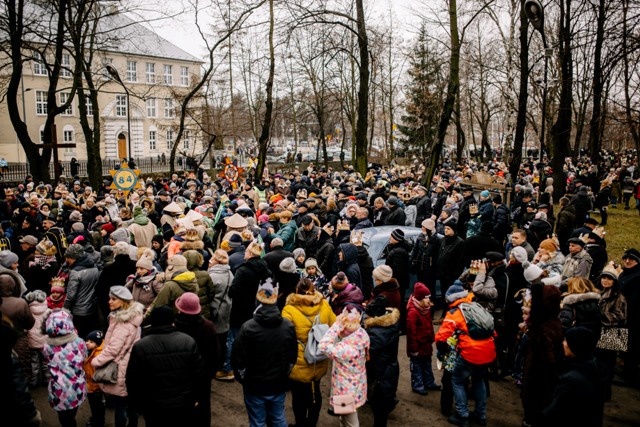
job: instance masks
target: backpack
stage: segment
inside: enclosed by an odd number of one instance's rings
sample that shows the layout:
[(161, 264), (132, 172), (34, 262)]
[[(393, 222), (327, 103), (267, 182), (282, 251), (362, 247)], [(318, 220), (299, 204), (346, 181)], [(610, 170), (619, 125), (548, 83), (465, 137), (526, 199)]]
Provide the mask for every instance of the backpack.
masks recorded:
[(470, 303), (461, 303), (459, 307), (466, 322), (469, 336), (474, 340), (484, 340), (494, 335), (494, 319), (491, 313), (477, 302), (472, 302)]
[(304, 357), (308, 364), (314, 364), (327, 359), (327, 355), (319, 350), (319, 343), (329, 329), (329, 325), (320, 323), (320, 318), (318, 313), (312, 323), (308, 316), (307, 318), (312, 325), (308, 333), (307, 341), (306, 345), (300, 342), (304, 348)]

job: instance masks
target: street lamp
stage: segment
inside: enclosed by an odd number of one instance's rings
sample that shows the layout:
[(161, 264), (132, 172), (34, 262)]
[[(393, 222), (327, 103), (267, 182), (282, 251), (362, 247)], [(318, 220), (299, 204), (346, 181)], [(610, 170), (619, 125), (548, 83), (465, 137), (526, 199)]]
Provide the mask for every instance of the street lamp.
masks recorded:
[(105, 67), (110, 76), (117, 82), (121, 85), (124, 90), (125, 90), (127, 103), (127, 124), (128, 136), (127, 140), (128, 146), (127, 145), (128, 153), (128, 158), (127, 163), (132, 157), (131, 144), (131, 140), (132, 136), (131, 133), (130, 110), (130, 95), (129, 91), (122, 80), (116, 68), (112, 64), (107, 64)]
[(530, 23), (541, 35), (544, 48), (544, 76), (542, 119), (540, 139), (540, 163), (543, 159), (543, 152), (545, 145), (547, 98), (548, 65), (548, 61), (552, 54), (552, 49), (548, 49), (544, 28), (544, 8), (539, 0), (526, 0), (524, 6), (525, 13)]

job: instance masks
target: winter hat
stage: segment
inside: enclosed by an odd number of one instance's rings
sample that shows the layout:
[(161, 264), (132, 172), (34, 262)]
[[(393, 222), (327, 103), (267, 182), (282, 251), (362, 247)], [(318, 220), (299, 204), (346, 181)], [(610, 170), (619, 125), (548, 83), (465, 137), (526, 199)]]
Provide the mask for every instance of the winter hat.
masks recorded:
[(565, 334), (565, 339), (568, 346), (578, 359), (589, 359), (593, 354), (596, 346), (597, 340), (593, 332), (589, 329), (583, 326), (576, 326), (568, 329)]
[(540, 220), (546, 221), (547, 219), (547, 214), (544, 212), (537, 212), (535, 216), (535, 219)]
[(115, 229), (115, 226), (110, 222), (109, 222), (102, 225), (102, 230), (104, 230), (107, 234), (111, 234)]
[(311, 267), (315, 267), (317, 270), (319, 267), (317, 261), (315, 258), (307, 258), (305, 262), (305, 269)]
[(229, 247), (233, 249), (233, 248), (237, 248), (241, 246), (242, 244), (242, 237), (239, 233), (234, 233), (229, 237), (228, 241)]
[(28, 293), (24, 296), (25, 300), (29, 303), (34, 302), (39, 302), (41, 303), (45, 301), (47, 296), (45, 292), (41, 290), (35, 290), (33, 291)]
[(253, 242), (248, 246), (247, 251), (250, 252), (253, 256), (257, 257), (261, 257), (264, 250), (264, 248), (263, 244), (257, 242)]
[(427, 297), (430, 297), (431, 294), (429, 288), (424, 284), (420, 282), (416, 282), (414, 286), (413, 295), (413, 296), (416, 300), (420, 301)]
[(392, 196), (388, 198), (386, 202), (388, 205), (397, 206), (398, 206), (399, 202), (397, 197), (393, 196)]
[(165, 305), (154, 308), (149, 316), (150, 323), (152, 327), (156, 327), (169, 326), (173, 324), (175, 319), (175, 315), (173, 309), (166, 305)]
[(285, 258), (280, 262), (279, 267), (282, 272), (291, 273), (295, 273), (296, 271), (296, 266), (294, 258), (288, 257), (286, 258)]
[(269, 218), (268, 215), (264, 214), (263, 214), (258, 217), (258, 222), (261, 224), (269, 222)]
[(457, 300), (465, 297), (468, 295), (468, 291), (464, 289), (461, 285), (455, 283), (449, 287), (445, 294), (445, 301), (450, 304)]
[(86, 336), (86, 341), (90, 341), (94, 342), (97, 346), (101, 345), (104, 339), (104, 333), (100, 330), (95, 330), (91, 332)]
[(568, 239), (568, 244), (575, 244), (581, 246), (583, 249), (586, 244), (583, 240), (577, 237), (572, 238)]
[(236, 213), (231, 216), (228, 217), (224, 219), (225, 225), (229, 228), (243, 228), (247, 226), (247, 221), (244, 217), (237, 213)]
[(543, 271), (541, 268), (534, 264), (523, 263), (525, 266), (524, 273), (524, 277), (527, 282), (531, 283), (537, 279), (542, 275)]
[(136, 217), (144, 214), (142, 207), (138, 205), (134, 207), (132, 214), (134, 218)]
[(77, 259), (84, 255), (84, 247), (78, 244), (71, 244), (66, 250), (64, 256), (65, 258), (76, 259)]
[(387, 299), (384, 295), (378, 295), (375, 299), (366, 306), (365, 312), (368, 317), (381, 317), (386, 313)]
[(265, 304), (274, 304), (277, 302), (278, 294), (278, 286), (274, 287), (273, 283), (271, 278), (267, 278), (264, 283), (259, 286), (256, 296), (256, 298), (260, 303)]
[(637, 249), (633, 248), (632, 248), (625, 251), (622, 257), (623, 261), (625, 259), (632, 259), (639, 263), (640, 263), (640, 253)]
[(450, 228), (455, 232), (457, 232), (457, 226), (458, 224), (456, 220), (455, 219), (451, 219), (451, 220), (445, 223), (445, 227), (449, 227)]
[(52, 311), (46, 319), (45, 324), (45, 333), (50, 337), (67, 336), (76, 332), (72, 319), (71, 313), (66, 310), (62, 309), (58, 310)]
[(19, 259), (17, 255), (14, 253), (8, 250), (2, 250), (4, 251), (0, 251), (0, 265), (1, 265), (6, 268), (10, 268), (12, 264), (17, 263)]
[(349, 281), (345, 273), (340, 271), (335, 275), (331, 281), (331, 286), (334, 290), (341, 291), (345, 289), (349, 282)]
[(123, 286), (119, 285), (117, 286), (112, 286), (109, 290), (109, 295), (113, 296), (124, 301), (131, 301), (133, 300), (133, 296), (129, 289)]
[(217, 249), (214, 253), (211, 259), (211, 263), (216, 264), (220, 264), (225, 265), (229, 263), (229, 257), (227, 252), (221, 249)]
[(175, 304), (176, 308), (182, 313), (189, 315), (198, 315), (201, 311), (201, 307), (200, 303), (199, 298), (195, 293), (190, 292), (186, 292), (176, 299)]
[(27, 236), (24, 236), (19, 239), (19, 243), (25, 243), (31, 246), (36, 246), (38, 242), (38, 241), (34, 236), (30, 235), (25, 235)]
[(71, 225), (71, 230), (75, 232), (80, 232), (85, 230), (84, 224), (81, 222), (76, 222)]
[(45, 238), (36, 245), (36, 251), (41, 254), (44, 255), (49, 256), (53, 256), (57, 253), (57, 249), (56, 247), (52, 242)]
[(435, 225), (436, 227), (435, 221), (429, 218), (430, 219), (425, 219), (421, 224), (421, 226), (432, 232), (435, 231)]
[(75, 209), (69, 216), (69, 221), (73, 222), (77, 222), (82, 221), (82, 215), (79, 211), (75, 211)]
[(296, 259), (301, 256), (306, 256), (305, 250), (302, 248), (297, 248), (293, 250), (294, 259)]
[(522, 263), (527, 262), (528, 260), (528, 255), (526, 251), (523, 247), (519, 246), (517, 246), (512, 249), (511, 254), (517, 262)]
[(539, 245), (539, 247), (548, 251), (549, 252), (554, 252), (558, 250), (559, 248), (558, 244), (552, 239), (544, 239)]
[(386, 283), (392, 279), (393, 273), (392, 268), (387, 265), (380, 265), (374, 269), (373, 274), (374, 279), (382, 283)]
[(272, 250), (273, 249), (279, 247), (283, 247), (284, 245), (284, 243), (282, 239), (280, 238), (274, 238), (271, 242), (270, 246)]
[(481, 198), (486, 199), (490, 197), (490, 192), (487, 190), (483, 190), (482, 192), (481, 190), (480, 197), (483, 197)]
[(129, 241), (129, 234), (127, 230), (123, 228), (119, 228), (117, 229), (111, 233), (110, 238), (116, 242), (124, 242), (128, 243)]
[(182, 254), (187, 260), (187, 266), (188, 270), (193, 271), (199, 268), (203, 264), (204, 260), (203, 256), (199, 251), (193, 250), (187, 250)]
[(192, 228), (192, 229), (187, 230), (185, 234), (185, 240), (189, 242), (193, 242), (200, 241), (201, 239), (199, 235), (197, 230)]
[(178, 254), (171, 257), (169, 258), (167, 262), (167, 266), (166, 270), (170, 272), (175, 271), (181, 269), (187, 269), (188, 264), (187, 259), (182, 255)]
[(404, 239), (404, 233), (401, 229), (397, 228), (398, 229), (394, 229), (391, 233), (391, 237), (392, 237), (397, 241), (403, 241)]
[(145, 253), (140, 257), (136, 263), (136, 267), (143, 268), (149, 271), (153, 270), (154, 266), (153, 263), (154, 257), (149, 256), (149, 254)]
[(65, 279), (61, 277), (55, 277), (50, 281), (51, 287), (51, 293), (59, 293), (63, 294), (66, 292), (65, 289)]
[(607, 264), (600, 274), (600, 277), (605, 276), (607, 276), (615, 280), (617, 280), (619, 275), (617, 270), (611, 264)]

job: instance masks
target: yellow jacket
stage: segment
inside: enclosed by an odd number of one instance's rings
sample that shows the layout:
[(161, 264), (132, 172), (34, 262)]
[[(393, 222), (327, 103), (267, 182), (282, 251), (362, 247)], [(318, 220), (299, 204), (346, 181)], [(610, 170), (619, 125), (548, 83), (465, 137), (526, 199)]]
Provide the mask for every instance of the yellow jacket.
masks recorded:
[(327, 301), (325, 300), (320, 292), (316, 291), (314, 295), (291, 294), (287, 297), (286, 304), (282, 312), (282, 317), (290, 320), (294, 325), (298, 342), (298, 354), (296, 363), (290, 375), (290, 379), (300, 382), (307, 383), (320, 379), (327, 373), (329, 361), (327, 360), (313, 364), (307, 363), (304, 357), (304, 351), (307, 341), (309, 332), (316, 316), (319, 315), (319, 322), (331, 326), (335, 321), (336, 317)]

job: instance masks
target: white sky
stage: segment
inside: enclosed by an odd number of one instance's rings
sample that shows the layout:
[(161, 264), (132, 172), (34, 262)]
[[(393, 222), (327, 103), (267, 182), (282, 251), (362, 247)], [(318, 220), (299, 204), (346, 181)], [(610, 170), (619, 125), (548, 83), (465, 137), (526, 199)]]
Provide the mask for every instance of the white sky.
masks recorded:
[[(202, 42), (199, 35), (194, 29), (192, 17), (188, 14), (184, 14), (178, 19), (174, 19), (170, 22), (164, 21), (150, 24), (156, 32), (180, 48), (200, 58), (204, 51)], [(396, 26), (409, 37), (419, 20), (414, 10), (421, 9), (421, 4), (424, 4), (423, 0), (366, 0), (366, 8), (374, 16), (387, 13), (390, 5), (395, 14), (394, 26)]]

